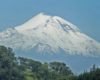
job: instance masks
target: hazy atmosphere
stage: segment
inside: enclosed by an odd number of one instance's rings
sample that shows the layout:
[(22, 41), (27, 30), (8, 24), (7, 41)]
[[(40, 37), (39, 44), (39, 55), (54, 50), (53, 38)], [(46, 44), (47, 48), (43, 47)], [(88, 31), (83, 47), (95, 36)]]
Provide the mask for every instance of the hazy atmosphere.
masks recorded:
[(100, 5), (100, 1), (98, 0), (47, 0), (0, 0), (0, 80), (100, 80), (100, 9), (99, 11)]

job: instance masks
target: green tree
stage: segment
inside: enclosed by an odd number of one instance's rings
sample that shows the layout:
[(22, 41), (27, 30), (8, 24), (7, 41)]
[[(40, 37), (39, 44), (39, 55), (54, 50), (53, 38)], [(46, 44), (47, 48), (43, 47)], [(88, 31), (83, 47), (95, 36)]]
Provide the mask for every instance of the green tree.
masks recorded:
[(93, 66), (90, 70), (89, 72), (85, 72), (81, 74), (78, 76), (78, 80), (100, 80), (100, 68), (96, 68), (96, 66), (94, 64)]
[(69, 67), (68, 66), (67, 67), (65, 63), (57, 62), (51, 62), (50, 65), (51, 70), (54, 71), (59, 74), (66, 75), (67, 76), (68, 75), (72, 75), (73, 74)]
[(3, 46), (0, 46), (0, 80), (18, 80), (18, 76), (19, 72), (17, 66), (18, 68), (17, 64), (17, 61), (13, 51), (11, 48), (7, 48)]

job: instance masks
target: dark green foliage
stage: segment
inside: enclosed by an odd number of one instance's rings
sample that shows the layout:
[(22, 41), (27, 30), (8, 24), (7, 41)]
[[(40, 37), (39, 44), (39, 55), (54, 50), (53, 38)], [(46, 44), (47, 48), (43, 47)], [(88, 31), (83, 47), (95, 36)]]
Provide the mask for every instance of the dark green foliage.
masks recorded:
[(90, 70), (89, 72), (85, 72), (79, 75), (80, 76), (75, 76), (70, 69), (65, 63), (57, 62), (46, 63), (42, 63), (38, 61), (34, 61), (34, 60), (21, 57), (15, 57), (14, 53), (11, 48), (7, 48), (3, 46), (0, 46), (0, 80), (100, 80), (100, 68), (96, 68), (96, 67), (94, 64), (93, 66)]
[(90, 70), (89, 72), (84, 72), (84, 73), (79, 75), (78, 80), (100, 80), (100, 68), (96, 68), (94, 64), (93, 66)]
[(72, 73), (68, 66), (67, 67), (65, 63), (55, 62), (51, 62), (50, 65), (51, 70), (57, 72), (58, 74), (65, 75), (71, 75)]
[[(53, 62), (49, 64), (47, 63), (45, 63), (43, 64), (37, 61), (34, 61), (34, 60), (21, 57), (18, 58), (18, 59), (20, 66), (19, 64), (20, 68), (21, 70), (22, 68), (21, 72), (22, 70), (25, 74), (24, 73), (26, 79), (26, 75), (28, 79), (29, 77), (29, 76), (27, 75), (31, 74), (32, 76), (30, 76), (31, 79), (32, 77), (33, 76), (37, 79), (40, 80), (65, 80), (68, 78), (65, 76), (72, 75), (72, 73), (70, 69), (69, 70), (69, 66), (68, 68), (64, 63), (57, 62)], [(55, 68), (52, 67), (54, 66), (58, 69), (56, 71)]]
[(3, 46), (0, 46), (0, 80), (67, 80), (67, 76), (70, 75), (72, 75), (72, 73), (70, 69), (68, 69), (70, 68), (66, 66), (66, 64), (58, 62), (53, 62), (49, 64), (48, 63), (44, 63), (44, 64), (38, 61), (34, 61), (34, 60), (21, 57), (16, 58), (14, 54), (14, 53), (11, 48), (7, 48)]
[(15, 57), (13, 52), (11, 48), (7, 48), (3, 46), (0, 46), (0, 80), (21, 80), (17, 78), (21, 78), (20, 74), (20, 70), (19, 72), (18, 67), (16, 57)]

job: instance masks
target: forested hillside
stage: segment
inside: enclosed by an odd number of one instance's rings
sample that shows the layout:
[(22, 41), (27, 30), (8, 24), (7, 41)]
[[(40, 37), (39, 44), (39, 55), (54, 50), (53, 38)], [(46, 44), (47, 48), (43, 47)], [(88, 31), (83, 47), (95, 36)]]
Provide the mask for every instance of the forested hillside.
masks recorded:
[(22, 57), (16, 57), (15, 54), (11, 48), (3, 47), (5, 46), (0, 46), (0, 80), (100, 80), (100, 68), (97, 68), (94, 64), (93, 66), (90, 70), (90, 71), (87, 72), (87, 71), (79, 75), (74, 74), (70, 68), (70, 67), (65, 64), (66, 63), (58, 62), (42, 63), (41, 62), (30, 59), (29, 59)]

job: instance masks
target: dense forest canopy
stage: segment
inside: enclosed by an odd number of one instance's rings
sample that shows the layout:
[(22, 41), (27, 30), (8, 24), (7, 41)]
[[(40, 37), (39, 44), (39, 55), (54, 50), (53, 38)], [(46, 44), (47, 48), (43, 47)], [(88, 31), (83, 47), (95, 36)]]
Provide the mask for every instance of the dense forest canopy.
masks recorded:
[(87, 71), (84, 72), (79, 75), (77, 75), (73, 74), (73, 73), (69, 66), (68, 67), (65, 63), (59, 62), (55, 62), (45, 63), (41, 63), (41, 62), (26, 58), (22, 57), (16, 57), (15, 54), (11, 48), (3, 47), (5, 46), (0, 46), (0, 80), (100, 80), (100, 68), (97, 68), (94, 64), (93, 66), (90, 70), (90, 71), (87, 72)]

